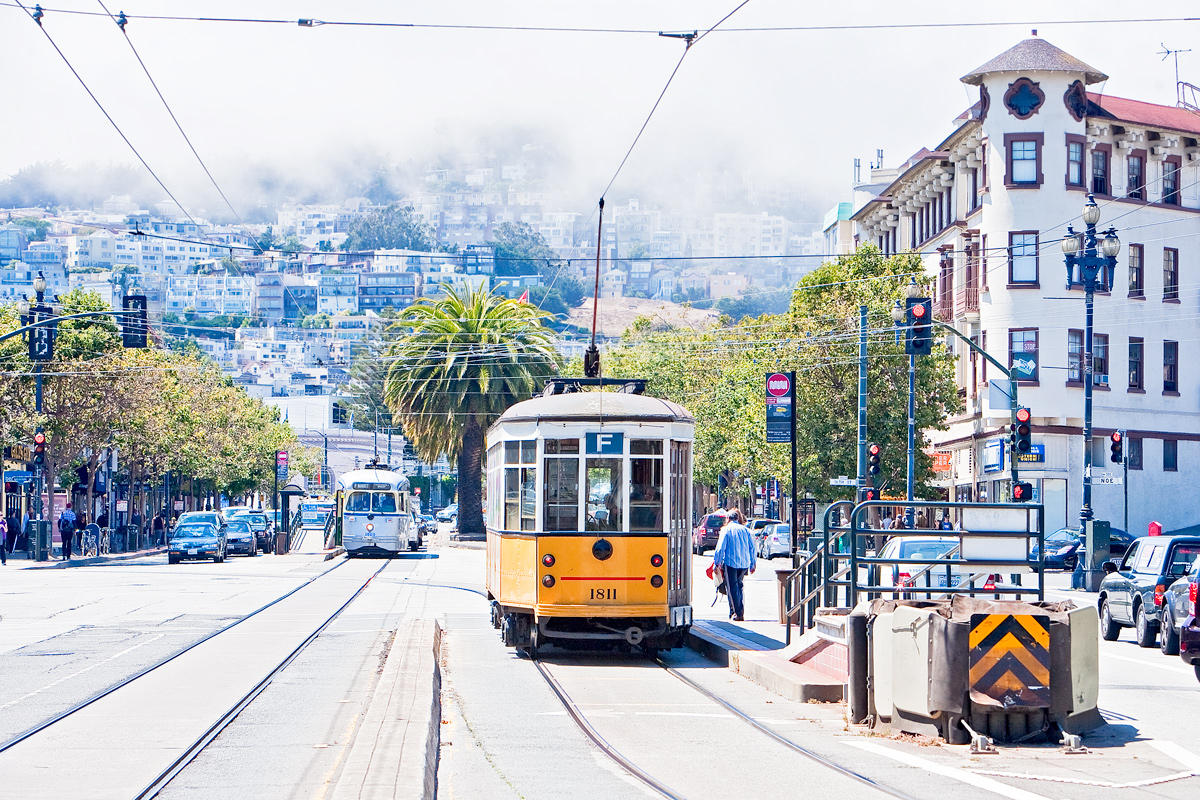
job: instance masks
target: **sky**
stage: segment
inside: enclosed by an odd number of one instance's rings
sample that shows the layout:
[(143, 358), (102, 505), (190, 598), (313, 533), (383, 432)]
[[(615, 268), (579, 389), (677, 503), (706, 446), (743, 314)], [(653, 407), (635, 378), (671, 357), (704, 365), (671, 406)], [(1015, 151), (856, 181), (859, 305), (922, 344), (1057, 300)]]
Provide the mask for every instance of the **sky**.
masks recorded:
[[(683, 42), (654, 35), (248, 24), (134, 19), (125, 29), (196, 147), (236, 207), (251, 202), (252, 185), (267, 168), (340, 199), (354, 170), (386, 164), (419, 168), (437, 157), (452, 163), (492, 147), (535, 140), (557, 154), (551, 184), (569, 210), (591, 211), (683, 51)], [(717, 31), (692, 47), (609, 196), (651, 195), (668, 210), (725, 203), (713, 187), (733, 179), (759, 189), (800, 193), (816, 216), (847, 196), (855, 156), (869, 163), (881, 147), (887, 167), (942, 139), (975, 94), (957, 78), (1037, 30), (1039, 35), (1109, 75), (1105, 93), (1170, 104), (1175, 101), (1173, 64), (1155, 51), (1196, 42), (1200, 23), (1054, 24), (1084, 10), (1094, 19), (1198, 16), (1195, 2), (1062, 4), (1017, 0), (992, 6), (926, 2), (809, 3), (792, 0), (749, 0), (722, 28), (1012, 21), (1012, 26), (869, 30)], [(105, 0), (113, 13), (502, 25), (704, 30), (735, 8), (738, 0), (608, 0), (586, 3), (563, 0), (313, 1)], [(10, 0), (0, 0), (0, 180), (36, 163), (57, 163), (83, 171), (137, 163), (34, 23)], [(184, 204), (200, 213), (218, 213), (221, 205), (111, 19), (46, 11), (43, 25), (137, 148)], [(1181, 78), (1200, 84), (1200, 52), (1180, 56)], [(102, 10), (98, 1), (44, 0), (46, 9)]]

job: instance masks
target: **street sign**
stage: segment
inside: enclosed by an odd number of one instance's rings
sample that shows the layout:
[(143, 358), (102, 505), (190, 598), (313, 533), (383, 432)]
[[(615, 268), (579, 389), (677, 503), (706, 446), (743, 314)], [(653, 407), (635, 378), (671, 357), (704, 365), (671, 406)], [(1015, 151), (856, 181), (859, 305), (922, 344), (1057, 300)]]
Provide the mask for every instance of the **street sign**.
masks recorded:
[(1027, 351), (1013, 355), (1010, 369), (1012, 377), (1018, 380), (1033, 380), (1037, 373), (1038, 363), (1038, 355), (1037, 351)]
[(1018, 465), (1030, 463), (1041, 463), (1045, 461), (1045, 445), (1036, 443), (1031, 445), (1030, 451), (1022, 453), (1019, 452), (1014, 454), (1015, 460)]
[(5, 470), (3, 476), (5, 482), (21, 484), (27, 484), (32, 482), (33, 478), (33, 473), (28, 471), (18, 470)]
[(829, 479), (829, 485), (834, 486), (857, 486), (858, 482), (856, 478), (851, 478), (844, 476), (839, 476), (841, 477)]
[(766, 414), (766, 443), (792, 443), (793, 388), (792, 379), (788, 374), (775, 372), (767, 374), (765, 382)]
[(1093, 485), (1123, 485), (1123, 475), (1106, 472), (1102, 472), (1094, 470), (1091, 477), (1091, 481)]
[(173, 509), (177, 511), (182, 511), (184, 508), (184, 501), (180, 499), (181, 500), (174, 500), (173, 505)]
[(289, 471), (288, 467), (289, 459), (288, 451), (284, 450), (279, 450), (276, 454), (276, 481), (281, 484), (285, 484), (287, 482)]
[(115, 511), (123, 513), (128, 511), (128, 500), (117, 500)]
[(1004, 441), (997, 439), (988, 441), (983, 448), (983, 473), (989, 473), (1002, 472), (1004, 468)]

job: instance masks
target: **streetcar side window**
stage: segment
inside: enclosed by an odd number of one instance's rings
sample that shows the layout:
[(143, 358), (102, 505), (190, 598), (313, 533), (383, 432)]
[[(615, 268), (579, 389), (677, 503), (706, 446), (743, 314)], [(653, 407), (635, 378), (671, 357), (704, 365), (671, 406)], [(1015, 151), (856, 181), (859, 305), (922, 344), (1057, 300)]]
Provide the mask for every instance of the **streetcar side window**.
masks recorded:
[(345, 512), (367, 513), (371, 511), (371, 493), (362, 491), (351, 492), (345, 503)]
[(622, 460), (618, 458), (588, 458), (587, 463), (587, 531), (623, 531), (623, 509), (621, 466)]
[[(560, 458), (548, 457), (544, 459), (543, 514), (543, 530), (548, 531), (578, 531), (579, 463), (578, 458)], [(555, 439), (546, 441), (547, 447)]]
[[(663, 460), (659, 458), (631, 458), (630, 526), (630, 531), (663, 531)], [(658, 442), (660, 450), (662, 442)]]
[(563, 455), (579, 453), (579, 439), (546, 439), (544, 442), (544, 451), (547, 455), (554, 454), (559, 454)]
[(531, 531), (535, 529), (536, 519), (536, 469), (532, 467), (507, 467), (504, 471), (504, 529), (512, 531)]

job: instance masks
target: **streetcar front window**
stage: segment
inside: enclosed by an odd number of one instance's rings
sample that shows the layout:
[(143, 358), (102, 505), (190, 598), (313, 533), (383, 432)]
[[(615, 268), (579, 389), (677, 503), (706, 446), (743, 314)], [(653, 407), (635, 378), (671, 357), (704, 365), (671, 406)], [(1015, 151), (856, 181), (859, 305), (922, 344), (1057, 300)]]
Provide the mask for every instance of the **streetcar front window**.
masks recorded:
[(350, 493), (347, 498), (344, 511), (354, 513), (367, 513), (371, 511), (371, 493), (360, 491)]
[[(575, 458), (555, 458), (549, 457), (544, 459), (545, 476), (543, 489), (544, 493), (543, 526), (544, 531), (578, 531), (579, 467), (579, 460)], [(547, 440), (547, 445), (554, 440)]]
[(661, 531), (663, 527), (663, 462), (661, 458), (632, 458), (631, 463), (630, 523), (631, 531)]
[(588, 458), (587, 463), (587, 531), (623, 531), (623, 509), (621, 466), (621, 458)]
[(395, 495), (391, 493), (375, 492), (372, 498), (372, 510), (376, 513), (396, 513), (397, 508)]

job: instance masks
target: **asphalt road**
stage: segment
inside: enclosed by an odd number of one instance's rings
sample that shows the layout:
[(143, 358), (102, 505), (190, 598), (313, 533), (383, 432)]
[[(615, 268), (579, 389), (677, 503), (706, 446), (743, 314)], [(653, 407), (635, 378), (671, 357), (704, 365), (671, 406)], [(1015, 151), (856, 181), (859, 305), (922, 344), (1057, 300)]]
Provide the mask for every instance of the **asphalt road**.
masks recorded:
[[(374, 693), (385, 654), (402, 644), (413, 620), (437, 620), (444, 629), (442, 658), (443, 716), (438, 795), (451, 798), (654, 797), (584, 737), (527, 659), (503, 647), (487, 621), (481, 550), (446, 546), (444, 534), (424, 552), (395, 560), (161, 795), (170, 798), (265, 798), (332, 797), (347, 780), (346, 757)], [(114, 700), (68, 727), (35, 757), (21, 745), (0, 756), (5, 790), (27, 796), (100, 796), (100, 780), (121, 779), (121, 756), (149, 727), (169, 741), (176, 723), (205, 719), (310, 629), (314, 620), (382, 562), (325, 562), (318, 556), (295, 555), (170, 566), (162, 556), (102, 567), (0, 570), (0, 742), (315, 578), (313, 584), (256, 631), (248, 626), (236, 645), (208, 662), (202, 673), (174, 676), (150, 696)], [(1200, 681), (1180, 659), (1138, 647), (1128, 631), (1116, 642), (1101, 642), (1100, 705), (1110, 725), (1087, 739), (1090, 755), (1064, 755), (1051, 746), (1007, 748), (998, 756), (972, 756), (963, 748), (867, 737), (846, 727), (839, 705), (792, 704), (686, 650), (670, 652), (667, 662), (813, 752), (914, 797), (969, 796), (1017, 799), (1193, 796), (1200, 780), (1200, 735), (1188, 721), (1200, 704)], [(687, 797), (782, 795), (800, 785), (825, 796), (867, 797), (872, 790), (776, 744), (652, 664), (627, 653), (568, 654), (551, 650), (543, 656), (550, 669), (613, 747)], [(776, 562), (762, 561), (747, 583), (747, 619), (767, 632), (774, 623)], [(701, 573), (707, 559), (696, 558), (696, 615), (724, 620), (729, 614)], [(1064, 591), (1070, 576), (1050, 577), (1048, 597), (1093, 604), (1095, 595)]]

